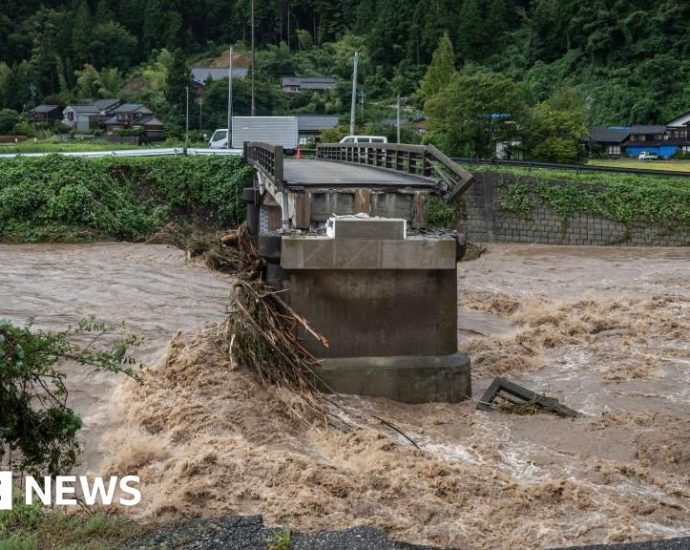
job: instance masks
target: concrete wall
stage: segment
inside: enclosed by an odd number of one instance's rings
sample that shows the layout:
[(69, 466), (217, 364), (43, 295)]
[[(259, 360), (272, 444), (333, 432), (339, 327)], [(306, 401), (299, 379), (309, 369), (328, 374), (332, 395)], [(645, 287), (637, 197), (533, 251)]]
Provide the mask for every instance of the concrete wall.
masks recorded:
[[(501, 210), (500, 205), (506, 186), (513, 185), (516, 181), (514, 176), (489, 172), (475, 173), (476, 182), (463, 195), (461, 226), (469, 240), (479, 242), (517, 242), (551, 244), (657, 246), (683, 246), (690, 245), (690, 229), (680, 229), (671, 233), (661, 228), (640, 224), (628, 229), (624, 224), (584, 213), (576, 214), (564, 225), (560, 217), (548, 207), (541, 203), (537, 197), (533, 197), (534, 207), (529, 220), (524, 219), (518, 214)], [(554, 185), (567, 185), (567, 182), (554, 182)]]

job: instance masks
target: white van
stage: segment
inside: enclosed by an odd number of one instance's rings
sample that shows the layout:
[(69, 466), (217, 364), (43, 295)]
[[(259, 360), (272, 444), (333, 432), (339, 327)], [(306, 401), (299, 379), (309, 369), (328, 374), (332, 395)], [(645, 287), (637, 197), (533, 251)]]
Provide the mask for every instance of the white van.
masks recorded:
[(227, 148), (227, 133), (228, 133), (227, 129), (216, 129), (208, 142), (208, 147), (212, 149), (216, 149)]
[(350, 135), (346, 136), (340, 140), (340, 143), (388, 143), (387, 137), (383, 136), (357, 135)]

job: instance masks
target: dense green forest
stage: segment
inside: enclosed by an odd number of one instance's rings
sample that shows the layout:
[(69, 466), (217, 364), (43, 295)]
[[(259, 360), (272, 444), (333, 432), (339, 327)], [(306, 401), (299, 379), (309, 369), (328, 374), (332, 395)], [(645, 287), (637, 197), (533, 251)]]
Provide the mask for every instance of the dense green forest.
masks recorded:
[[(305, 112), (347, 112), (352, 55), (356, 48), (361, 53), (360, 84), (366, 98), (365, 121), (375, 122), (399, 93), (407, 97), (409, 112), (424, 111), (430, 120), (430, 137), (456, 153), (483, 154), (493, 139), (510, 136), (518, 123), (532, 153), (543, 158), (568, 158), (575, 154), (572, 143), (592, 124), (662, 123), (690, 107), (690, 3), (673, 0), (430, 0), (255, 0), (257, 53), (257, 104), (260, 113)], [(246, 63), (251, 30), (250, 0), (24, 0), (20, 2), (5, 0), (0, 1), (0, 106), (22, 112), (44, 99), (63, 103), (70, 100), (117, 95), (149, 102), (173, 128), (179, 127), (186, 66), (198, 60), (216, 57), (233, 43)], [(329, 74), (344, 80), (335, 92), (288, 99), (279, 92), (278, 77), (291, 74), (302, 75)], [(212, 129), (221, 123), (224, 87), (220, 81), (203, 92), (208, 118), (195, 124)], [(237, 82), (237, 113), (248, 112), (249, 82)], [(482, 114), (506, 113), (507, 118), (482, 120)]]

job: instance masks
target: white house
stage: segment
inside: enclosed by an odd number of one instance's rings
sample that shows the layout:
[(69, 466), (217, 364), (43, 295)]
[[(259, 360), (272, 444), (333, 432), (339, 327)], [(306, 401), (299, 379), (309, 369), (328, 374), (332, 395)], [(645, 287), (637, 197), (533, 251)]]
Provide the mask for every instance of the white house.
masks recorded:
[(68, 105), (63, 111), (63, 123), (75, 130), (81, 132), (90, 132), (97, 129), (99, 124), (99, 109), (93, 105)]

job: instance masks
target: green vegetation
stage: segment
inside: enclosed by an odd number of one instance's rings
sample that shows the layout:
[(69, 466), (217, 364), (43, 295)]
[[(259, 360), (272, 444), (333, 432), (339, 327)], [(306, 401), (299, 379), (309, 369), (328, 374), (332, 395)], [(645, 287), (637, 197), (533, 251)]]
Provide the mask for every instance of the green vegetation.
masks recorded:
[(431, 196), (430, 195), (427, 206), (427, 219), (430, 226), (450, 228), (456, 227), (458, 214), (457, 206), (454, 204), (450, 204), (437, 197)]
[[(136, 376), (134, 360), (127, 353), (128, 347), (137, 344), (137, 339), (128, 335), (117, 335), (111, 326), (91, 320), (83, 320), (78, 327), (52, 333), (31, 330), (31, 326), (17, 327), (0, 318), (0, 419), (0, 450), (8, 446), (10, 450), (20, 452), (11, 465), (15, 471), (25, 471), (37, 475), (53, 475), (64, 474), (76, 464), (79, 452), (76, 435), (81, 426), (81, 419), (66, 403), (67, 392), (64, 382), (64, 375), (54, 368), (59, 360), (68, 360), (100, 370), (105, 370)], [(89, 346), (82, 347), (74, 343), (76, 337), (91, 334)], [(115, 341), (107, 347), (95, 345), (100, 338), (115, 335)]]
[(680, 227), (690, 227), (690, 182), (679, 178), (673, 179), (649, 176), (561, 171), (518, 168), (499, 168), (482, 166), (472, 168), (476, 171), (497, 171), (504, 176), (505, 194), (500, 208), (515, 212), (527, 220), (530, 216), (534, 205), (533, 200), (537, 198), (554, 210), (565, 223), (576, 213), (583, 212), (619, 221), (629, 226), (635, 223), (648, 223), (670, 230)]
[(187, 224), (210, 231), (242, 222), (244, 209), (241, 192), (251, 171), (238, 157), (201, 158), (197, 157), (170, 157), (135, 159), (102, 159), (92, 160), (55, 156), (37, 159), (27, 158), (5, 159), (0, 165), (0, 240), (18, 242), (108, 239), (133, 240), (145, 238), (169, 223)]
[(274, 532), (272, 537), (268, 545), (268, 550), (290, 550), (291, 545), (292, 533), (291, 529), (288, 526), (283, 529)]
[[(489, 154), (493, 140), (513, 138), (517, 127), (524, 131), (526, 154), (533, 159), (574, 159), (582, 155), (575, 140), (589, 125), (661, 123), (686, 110), (690, 104), (690, 50), (687, 39), (690, 28), (690, 4), (673, 0), (576, 2), (571, 0), (377, 0), (301, 0), (297, 2), (267, 0), (256, 4), (257, 68), (257, 113), (282, 114), (289, 112), (348, 113), (352, 56), (355, 50), (360, 51), (360, 86), (365, 104), (358, 121), (365, 125), (392, 115), (397, 94), (409, 97), (405, 116), (414, 117), (424, 108), (432, 131), (427, 138), (444, 147), (447, 153)], [(0, 107), (14, 110), (0, 115), (0, 127), (31, 134), (24, 112), (41, 101), (57, 104), (116, 95), (125, 100), (146, 102), (167, 125), (171, 134), (180, 137), (184, 86), (189, 84), (189, 64), (227, 66), (227, 45), (235, 44), (237, 67), (248, 67), (249, 0), (196, 0), (169, 3), (162, 0), (29, 0), (0, 7)], [(202, 93), (203, 108), (192, 105), (192, 128), (223, 128), (227, 84), (222, 80), (210, 83)], [(286, 75), (334, 75), (341, 81), (334, 91), (286, 95), (280, 90), (279, 77)], [(237, 79), (235, 113), (249, 114), (249, 79)], [(510, 114), (510, 118), (488, 119), (491, 114)], [(470, 87), (477, 84), (488, 85), (488, 89)]]
[(0, 512), (0, 550), (58, 550), (101, 550), (118, 547), (127, 540), (141, 534), (145, 530), (142, 526), (120, 516), (97, 511), (89, 513), (71, 513), (43, 510), (40, 504), (26, 505), (18, 492), (12, 510)]

